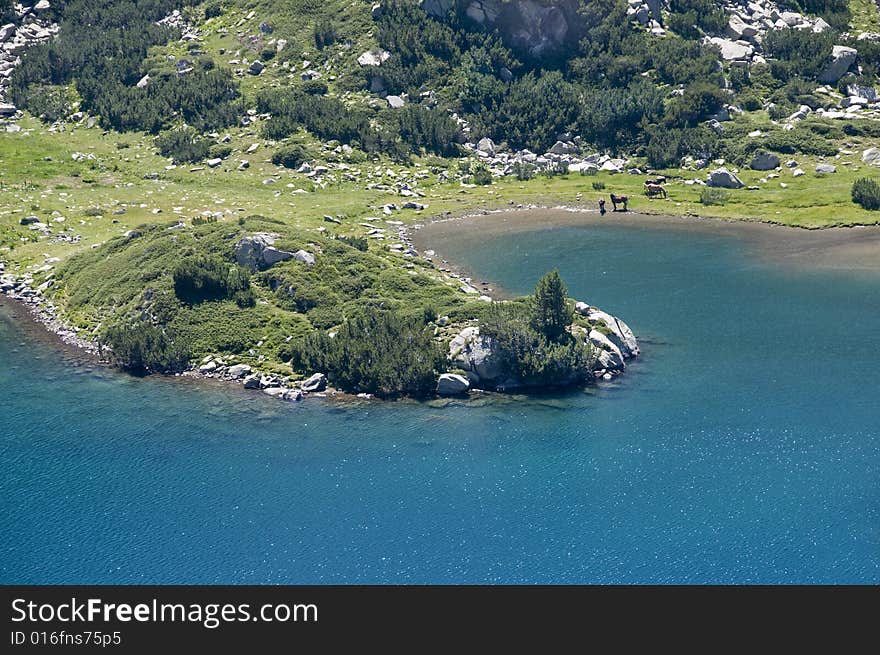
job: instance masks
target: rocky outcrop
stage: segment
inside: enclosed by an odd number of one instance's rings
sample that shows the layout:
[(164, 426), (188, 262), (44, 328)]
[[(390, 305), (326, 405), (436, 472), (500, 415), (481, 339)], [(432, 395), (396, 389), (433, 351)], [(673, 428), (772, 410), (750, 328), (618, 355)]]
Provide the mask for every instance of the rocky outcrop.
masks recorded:
[(16, 108), (8, 102), (3, 102), (14, 71), (21, 61), (20, 55), (26, 49), (36, 44), (50, 40), (57, 35), (59, 27), (47, 18), (51, 4), (46, 0), (42, 0), (30, 6), (16, 3), (14, 7), (15, 15), (12, 22), (0, 26), (0, 118), (9, 118), (17, 114)]
[[(569, 47), (574, 47), (583, 34), (584, 22), (578, 12), (579, 0), (471, 0), (460, 3), (467, 18), (477, 25), (492, 29), (498, 29), (505, 41), (512, 47), (537, 58), (553, 55)], [(422, 0), (421, 7), (431, 16), (442, 18), (448, 14), (453, 4), (451, 0)]]
[[(590, 327), (586, 328), (576, 323), (570, 327), (572, 334), (583, 338), (592, 346), (595, 359), (592, 370), (573, 375), (569, 378), (555, 381), (555, 386), (565, 386), (590, 377), (607, 379), (622, 372), (626, 367), (626, 361), (641, 354), (634, 334), (626, 323), (602, 310), (592, 307), (586, 303), (578, 302), (575, 309)], [(452, 374), (441, 376), (444, 386), (467, 382), (471, 388), (510, 390), (534, 386), (533, 382), (511, 376), (502, 356), (492, 339), (480, 333), (479, 327), (471, 326), (463, 330), (450, 341), (448, 358), (451, 366), (466, 372), (467, 378), (456, 376), (461, 379), (453, 381)]]
[(315, 264), (315, 258), (314, 254), (301, 250), (290, 252), (277, 249), (274, 245), (277, 235), (265, 233), (258, 233), (238, 240), (234, 248), (235, 259), (239, 265), (254, 271), (266, 269), (279, 262), (294, 259), (310, 266)]

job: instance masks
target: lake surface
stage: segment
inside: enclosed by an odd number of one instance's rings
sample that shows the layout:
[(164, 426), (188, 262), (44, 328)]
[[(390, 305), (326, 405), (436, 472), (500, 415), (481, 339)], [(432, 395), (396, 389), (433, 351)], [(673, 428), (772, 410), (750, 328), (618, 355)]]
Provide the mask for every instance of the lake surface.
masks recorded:
[(566, 226), (475, 240), (473, 231), (444, 237), (443, 247), (473, 272), (522, 294), (549, 268), (558, 267), (574, 295), (625, 319), (640, 338), (643, 355), (622, 378), (594, 390), (553, 398), (435, 406), (412, 403), (337, 405), (314, 399), (294, 405), (218, 385), (128, 377), (72, 360), (24, 335), (0, 304), (0, 583), (879, 583), (880, 564), (880, 274), (787, 267), (753, 255), (743, 241), (731, 236), (612, 225)]

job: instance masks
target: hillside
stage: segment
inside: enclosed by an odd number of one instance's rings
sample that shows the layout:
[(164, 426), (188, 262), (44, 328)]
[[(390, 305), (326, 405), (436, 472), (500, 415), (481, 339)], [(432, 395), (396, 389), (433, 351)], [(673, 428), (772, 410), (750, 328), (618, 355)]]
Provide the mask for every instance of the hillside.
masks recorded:
[[(401, 229), (434, 216), (530, 203), (592, 207), (610, 192), (631, 196), (630, 210), (764, 220), (811, 228), (878, 223), (877, 213), (854, 203), (850, 192), (856, 179), (879, 176), (880, 110), (875, 89), (880, 65), (877, 5), (859, 0), (729, 3), (692, 0), (655, 1), (493, 0), (402, 2), (293, 1), (43, 0), (16, 4), (1, 1), (0, 101), (4, 133), (0, 141), (0, 273), (22, 280), (82, 337), (126, 349), (154, 347), (160, 357), (140, 368), (174, 370), (211, 356), (294, 379), (315, 371), (316, 365), (293, 347), (370, 314), (395, 317), (369, 329), (413, 336), (424, 351), (445, 347), (461, 330), (486, 318), (485, 290), (412, 249)], [(314, 265), (294, 259), (251, 270), (235, 256), (241, 240), (268, 233), (281, 253), (309, 252)], [(647, 173), (667, 175), (667, 199), (646, 199), (643, 184)], [(607, 330), (607, 325), (572, 317), (577, 326)], [(198, 288), (195, 298), (177, 284), (184, 277)], [(136, 339), (125, 329), (148, 326)]]

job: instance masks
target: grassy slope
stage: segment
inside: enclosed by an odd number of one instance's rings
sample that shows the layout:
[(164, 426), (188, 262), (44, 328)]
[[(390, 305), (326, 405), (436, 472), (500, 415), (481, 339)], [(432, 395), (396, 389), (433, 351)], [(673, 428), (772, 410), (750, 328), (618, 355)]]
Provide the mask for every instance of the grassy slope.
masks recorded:
[[(674, 180), (669, 186), (669, 200), (647, 200), (641, 193), (643, 177), (624, 175), (570, 176), (521, 182), (508, 177), (488, 187), (467, 187), (455, 182), (439, 185), (436, 174), (442, 167), (454, 172), (458, 163), (428, 159), (405, 170), (387, 161), (349, 161), (351, 181), (342, 180), (339, 172), (322, 188), (314, 188), (309, 178), (275, 166), (269, 161), (275, 145), (260, 139), (258, 125), (230, 130), (234, 154), (219, 168), (192, 172), (189, 165), (166, 170), (170, 163), (155, 153), (151, 137), (139, 134), (102, 134), (100, 130), (70, 125), (64, 132), (49, 132), (34, 119), (20, 121), (23, 132), (0, 134), (0, 257), (19, 270), (36, 269), (52, 256), (64, 260), (144, 224), (171, 225), (183, 220), (192, 231), (192, 218), (208, 213), (217, 214), (220, 223), (204, 230), (239, 231), (238, 218), (258, 213), (284, 222), (278, 231), (295, 238), (319, 238), (318, 227), (340, 234), (364, 234), (367, 229), (359, 224), (366, 218), (380, 216), (379, 205), (406, 200), (388, 190), (366, 189), (366, 182), (391, 184), (395, 179), (382, 173), (390, 168), (424, 191), (427, 212), (400, 211), (388, 218), (411, 223), (448, 212), (457, 213), (529, 203), (595, 207), (597, 198), (612, 192), (631, 195), (631, 210), (655, 213), (688, 214), (773, 222), (810, 228), (878, 223), (878, 214), (864, 211), (850, 201), (850, 186), (868, 168), (859, 161), (860, 150), (873, 144), (855, 137), (840, 145), (855, 154), (835, 157), (838, 173), (818, 177), (813, 171), (818, 158), (794, 156), (807, 174), (795, 179), (786, 167), (778, 179), (759, 180), (767, 174), (743, 170), (740, 175), (747, 185), (758, 185), (761, 189), (732, 191), (726, 205), (706, 207), (698, 202), (701, 187)], [(247, 99), (264, 85), (297, 83), (303, 59), (319, 70), (328, 62), (332, 63), (324, 78), (330, 85), (354, 67), (354, 58), (371, 44), (369, 2), (299, 2), (296, 12), (279, 3), (251, 2), (203, 25), (205, 40), (202, 45), (221, 66), (233, 57), (250, 59), (273, 38), (284, 37), (290, 42), (261, 77), (241, 77)], [(329, 3), (342, 19), (342, 36), (355, 39), (351, 48), (342, 43), (319, 52), (312, 41), (313, 17), (326, 12)], [(253, 326), (248, 339), (265, 338), (271, 344), (297, 330), (295, 316), (272, 305), (259, 307), (260, 320), (275, 327), (270, 335)], [(31, 215), (50, 223), (57, 234), (61, 229), (82, 238), (75, 244), (35, 238), (35, 233), (19, 225), (20, 218)], [(91, 280), (83, 274), (78, 283), (81, 289), (98, 291), (100, 277), (117, 279), (131, 263), (123, 259)], [(93, 330), (101, 315), (88, 305), (72, 307), (70, 317), (84, 329)], [(302, 134), (299, 138), (317, 160), (335, 159), (331, 149)], [(167, 54), (184, 55), (185, 45), (176, 43), (152, 52), (155, 67), (167, 66)], [(399, 266), (401, 257), (387, 250), (394, 239), (373, 242), (371, 250)], [(260, 21), (270, 22), (276, 30), (261, 42), (251, 43), (244, 36), (258, 34)], [(666, 171), (670, 176), (705, 180), (705, 171)], [(767, 118), (755, 114), (737, 118), (758, 129)], [(339, 227), (322, 221), (325, 214), (345, 216)], [(95, 157), (80, 163), (71, 158), (75, 151)], [(251, 168), (237, 171), (240, 159), (248, 159)], [(254, 142), (261, 147), (252, 154), (243, 153)], [(160, 180), (145, 180), (145, 174), (160, 173)], [(593, 190), (594, 181), (604, 183), (604, 190)], [(256, 13), (250, 21), (244, 20), (251, 7)], [(289, 70), (281, 65), (286, 58), (291, 62)], [(438, 284), (456, 284), (442, 278)], [(392, 236), (395, 227), (385, 225)]]
[(880, 12), (875, 0), (849, 0), (849, 5), (852, 16), (851, 25), (856, 30), (866, 32), (880, 32)]

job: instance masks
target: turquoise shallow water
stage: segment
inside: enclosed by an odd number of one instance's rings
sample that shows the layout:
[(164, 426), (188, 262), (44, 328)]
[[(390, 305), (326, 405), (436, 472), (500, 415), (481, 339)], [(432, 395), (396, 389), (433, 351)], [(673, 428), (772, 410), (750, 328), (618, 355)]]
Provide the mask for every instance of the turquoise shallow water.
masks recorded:
[(451, 245), (468, 268), (517, 292), (526, 292), (546, 269), (558, 265), (573, 294), (626, 319), (641, 338), (644, 355), (623, 378), (596, 391), (536, 400), (441, 408), (412, 403), (335, 406), (315, 400), (293, 405), (225, 388), (157, 379), (136, 379), (80, 364), (25, 339), (0, 305), (0, 459), (0, 583), (753, 583), (880, 583), (880, 278), (876, 274), (793, 270), (758, 261), (733, 237), (607, 225), (558, 228), (475, 243), (471, 236)]

